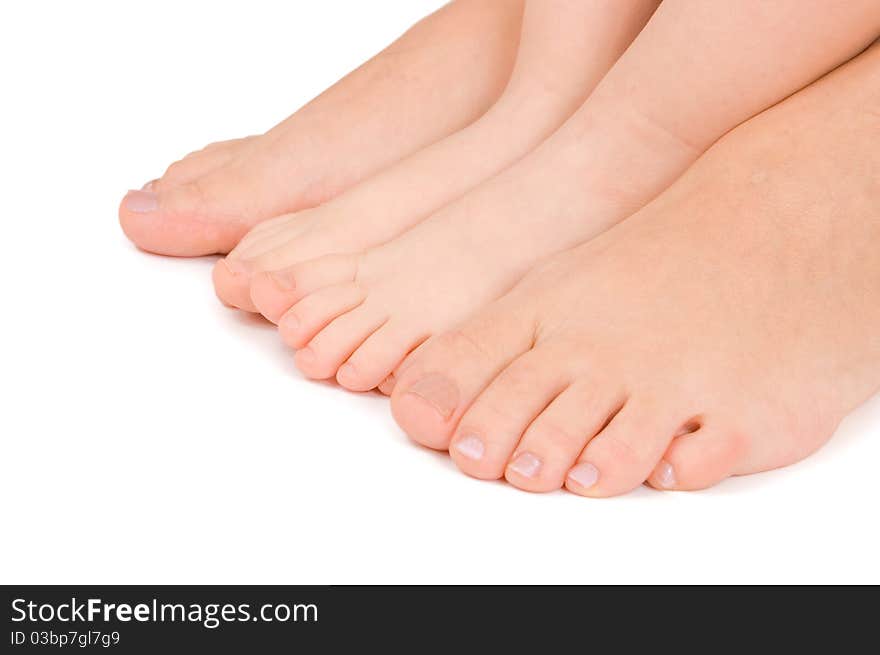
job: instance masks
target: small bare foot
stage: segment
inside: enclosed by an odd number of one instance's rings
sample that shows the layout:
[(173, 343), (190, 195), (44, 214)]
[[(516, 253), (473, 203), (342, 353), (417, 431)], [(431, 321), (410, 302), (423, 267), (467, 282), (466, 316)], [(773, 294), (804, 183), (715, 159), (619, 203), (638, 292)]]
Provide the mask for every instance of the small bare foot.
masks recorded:
[[(613, 157), (611, 152), (591, 147), (572, 128), (557, 135), (519, 163), (390, 242), (357, 255), (331, 255), (266, 274), (255, 280), (263, 309), (270, 308), (285, 342), (298, 350), (294, 361), (307, 376), (318, 379), (335, 377), (342, 386), (352, 390), (369, 390), (380, 384), (413, 348), (435, 333), (449, 329), (511, 288), (527, 270), (544, 258), (586, 240), (634, 211), (671, 180), (664, 176), (647, 189), (633, 188), (633, 195), (609, 194), (596, 177), (592, 158)], [(666, 133), (654, 132), (646, 151), (674, 152), (682, 146)], [(637, 133), (631, 125), (614, 128), (603, 120), (603, 134), (620, 133), (621, 139), (609, 138), (617, 144)], [(608, 150), (630, 153), (635, 149), (616, 146)]]
[(317, 205), (391, 163), (463, 127), (481, 115), (500, 94), (509, 76), (517, 48), (523, 1), (456, 0), (417, 24), (396, 42), (264, 135), (214, 144), (171, 165), (163, 177), (125, 195), (118, 214), (125, 234), (142, 249), (166, 255), (191, 256), (229, 252), (250, 228), (269, 217)]
[[(754, 0), (733, 5), (666, 0), (587, 100), (564, 125), (531, 154), (388, 243), (357, 255), (329, 255), (255, 277), (250, 293), (270, 320), (278, 320), (283, 339), (297, 349), (296, 364), (310, 378), (335, 378), (342, 386), (356, 391), (388, 386), (387, 377), (411, 350), (432, 335), (451, 328), (511, 288), (525, 272), (549, 256), (583, 242), (635, 212), (674, 181), (715, 140), (737, 124), (812, 81), (866, 47), (880, 26), (880, 13), (874, 0), (860, 0), (830, 18), (818, 3), (770, 4)], [(289, 249), (283, 246), (259, 257), (281, 264)], [(794, 10), (799, 18), (782, 31), (778, 27)], [(806, 35), (812, 39), (809, 51), (801, 50)]]
[(427, 446), (446, 449), (463, 472), (482, 479), (505, 478), (515, 486), (532, 491), (548, 491), (564, 486), (576, 494), (599, 497), (623, 493), (647, 481), (657, 488), (685, 490), (707, 487), (729, 476), (753, 473), (794, 463), (823, 445), (846, 414), (880, 388), (880, 260), (876, 253), (880, 237), (880, 48), (876, 48), (729, 134), (651, 205), (594, 240), (560, 255), (527, 276), (514, 290), (455, 330), (429, 341), (400, 367), (392, 399), (393, 416), (408, 434)]
[(283, 268), (330, 253), (355, 253), (386, 242), (530, 152), (565, 121), (578, 108), (647, 21), (656, 6), (656, 0), (628, 0), (613, 4), (551, 0), (527, 4), (523, 18), (519, 51), (510, 82), (499, 100), (485, 115), (466, 128), (402, 160), (317, 208), (268, 221), (253, 229), (214, 270), (215, 291), (225, 304), (252, 311), (257, 309), (274, 322), (287, 307), (270, 277), (255, 274)]

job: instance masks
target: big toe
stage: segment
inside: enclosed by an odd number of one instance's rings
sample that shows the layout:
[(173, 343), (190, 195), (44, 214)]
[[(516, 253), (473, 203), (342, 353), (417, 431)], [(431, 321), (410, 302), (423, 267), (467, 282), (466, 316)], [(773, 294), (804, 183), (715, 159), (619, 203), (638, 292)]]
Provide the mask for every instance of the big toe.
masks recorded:
[(119, 206), (119, 218), (124, 234), (141, 249), (158, 254), (173, 256), (198, 256), (229, 252), (247, 230), (248, 222), (222, 208), (220, 203), (207, 199), (204, 192), (197, 183), (188, 183), (160, 192), (149, 189), (128, 192)]
[(215, 276), (215, 287), (220, 298), (229, 304), (237, 305), (238, 300), (253, 306), (270, 321), (277, 324), (285, 313), (301, 300), (317, 291), (354, 281), (361, 256), (341, 254), (328, 255), (290, 265), (285, 265), (286, 258), (295, 259), (301, 252), (294, 243), (292, 248), (282, 247), (252, 259), (244, 259), (232, 266), (250, 266), (249, 289), (245, 290), (247, 300), (231, 293), (239, 293), (238, 287), (216, 288), (217, 280)]
[(252, 226), (268, 213), (262, 206), (264, 195), (258, 185), (254, 184), (250, 174), (239, 171), (237, 166), (229, 165), (183, 184), (154, 184), (137, 191), (129, 191), (120, 203), (119, 216), (123, 231), (139, 248), (159, 254), (175, 256), (197, 256), (229, 252)]
[(447, 449), (456, 427), (462, 416), (475, 399), (507, 364), (532, 346), (533, 332), (522, 327), (529, 322), (516, 320), (516, 316), (497, 304), (461, 328), (439, 336), (426, 343), (405, 362), (396, 373), (391, 404), (394, 419), (412, 439), (430, 448)]

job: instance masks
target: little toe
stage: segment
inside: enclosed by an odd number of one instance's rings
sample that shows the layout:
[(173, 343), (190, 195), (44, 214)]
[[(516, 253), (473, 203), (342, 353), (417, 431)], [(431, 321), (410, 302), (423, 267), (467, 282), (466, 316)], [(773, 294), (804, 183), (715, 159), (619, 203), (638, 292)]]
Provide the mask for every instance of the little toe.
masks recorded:
[(609, 419), (625, 401), (623, 392), (600, 380), (585, 381), (581, 380), (573, 384), (556, 397), (530, 425), (517, 446), (506, 468), (505, 477), (510, 483), (524, 490), (539, 492), (551, 491), (562, 487), (567, 473), (575, 463), (587, 442), (606, 424)]
[(391, 400), (392, 413), (397, 423), (414, 440), (428, 447), (446, 450), (460, 418), (480, 392), (514, 359), (532, 347), (534, 334), (533, 323), (520, 311), (518, 315), (500, 304), (496, 304), (462, 327), (429, 340), (408, 358), (396, 375), (396, 381)]
[(603, 497), (621, 494), (636, 488), (646, 480), (672, 440), (685, 422), (681, 414), (673, 411), (661, 401), (640, 396), (631, 397), (605, 428), (587, 444), (574, 467), (568, 472), (565, 484), (569, 490), (581, 495), (596, 497)]
[(279, 332), (283, 341), (292, 348), (304, 348), (309, 341), (336, 318), (358, 307), (365, 299), (364, 292), (355, 284), (344, 284), (325, 288), (307, 296), (290, 308), (279, 320)]
[(735, 474), (742, 463), (746, 461), (751, 450), (749, 438), (742, 433), (734, 431), (722, 431), (712, 427), (702, 426), (695, 432), (677, 437), (672, 442), (648, 479), (648, 483), (655, 488), (663, 490), (696, 490), (710, 487)]
[(299, 369), (308, 377), (314, 379), (328, 379), (335, 376), (339, 368), (366, 339), (386, 322), (388, 317), (375, 308), (365, 303), (335, 319), (309, 341), (305, 348), (296, 352), (294, 359)]
[(497, 479), (503, 476), (506, 465), (528, 426), (569, 383), (564, 362), (546, 352), (532, 350), (519, 357), (501, 372), (474, 401), (462, 417), (451, 441), (449, 451), (453, 460), (464, 473), (482, 479)]
[(367, 391), (378, 387), (384, 383), (389, 390), (388, 381), (393, 378), (393, 370), (411, 351), (426, 339), (425, 335), (417, 329), (401, 322), (396, 322), (392, 319), (371, 335), (367, 339), (337, 371), (337, 381), (341, 386), (354, 391)]

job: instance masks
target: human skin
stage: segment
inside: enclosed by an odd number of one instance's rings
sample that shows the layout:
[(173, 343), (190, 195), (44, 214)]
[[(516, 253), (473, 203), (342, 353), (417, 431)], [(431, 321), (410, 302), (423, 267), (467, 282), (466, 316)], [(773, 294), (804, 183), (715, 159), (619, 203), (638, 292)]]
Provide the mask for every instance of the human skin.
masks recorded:
[[(530, 269), (554, 254), (589, 240), (634, 213), (666, 188), (723, 133), (806, 85), (867, 47), (880, 32), (880, 5), (872, 0), (847, 2), (844, 10), (828, 13), (826, 1), (781, 0), (770, 4), (759, 0), (698, 2), (666, 0), (586, 102), (556, 133), (525, 158), (388, 243), (354, 255), (334, 254), (254, 277), (250, 294), (266, 317), (277, 321), (284, 341), (298, 350), (294, 358), (300, 370), (313, 379), (335, 378), (345, 388), (361, 391), (377, 387), (389, 392), (394, 379), (388, 376), (412, 350), (431, 336), (452, 328), (511, 288)], [(296, 238), (278, 248), (285, 251), (297, 248)]]
[(394, 418), (413, 439), (434, 448), (448, 448), (454, 462), (467, 474), (484, 479), (503, 478), (528, 491), (549, 491), (563, 486), (579, 495), (601, 497), (624, 493), (645, 482), (659, 489), (688, 490), (708, 487), (730, 476), (754, 473), (794, 463), (825, 443), (847, 413), (880, 389), (880, 175), (880, 44), (726, 136), (660, 197), (631, 218), (591, 241), (559, 255), (529, 274), (513, 290), (457, 328), (428, 342), (402, 365), (391, 400)]
[(510, 81), (501, 97), (485, 115), (467, 127), (397, 163), (319, 207), (268, 221), (251, 231), (233, 251), (214, 268), (214, 282), (217, 295), (227, 304), (249, 311), (258, 310), (251, 296), (251, 281), (255, 272), (280, 268), (333, 252), (356, 252), (386, 242), (533, 150), (578, 108), (643, 27), (657, 6), (656, 0), (532, 0), (526, 3), (519, 51)]
[(142, 190), (129, 192), (118, 208), (123, 231), (139, 248), (164, 255), (193, 256), (229, 252), (251, 227), (272, 216), (317, 205), (372, 174), (474, 121), (497, 99), (508, 80), (517, 49), (523, 0), (456, 0), (415, 25), (391, 45), (263, 135), (212, 144), (172, 164), (161, 178), (148, 183)]

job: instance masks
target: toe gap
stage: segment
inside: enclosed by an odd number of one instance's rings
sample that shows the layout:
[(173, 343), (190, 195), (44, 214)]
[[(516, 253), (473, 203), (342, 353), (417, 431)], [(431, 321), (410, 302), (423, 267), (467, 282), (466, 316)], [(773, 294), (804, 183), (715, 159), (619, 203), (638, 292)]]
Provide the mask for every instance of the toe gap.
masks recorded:
[(676, 437), (684, 436), (695, 433), (703, 427), (704, 419), (702, 416), (696, 416), (685, 421), (676, 433)]
[(603, 432), (610, 424), (614, 419), (622, 410), (626, 404), (628, 399), (624, 398), (624, 399), (618, 402), (610, 412), (600, 427), (596, 432), (597, 435)]

